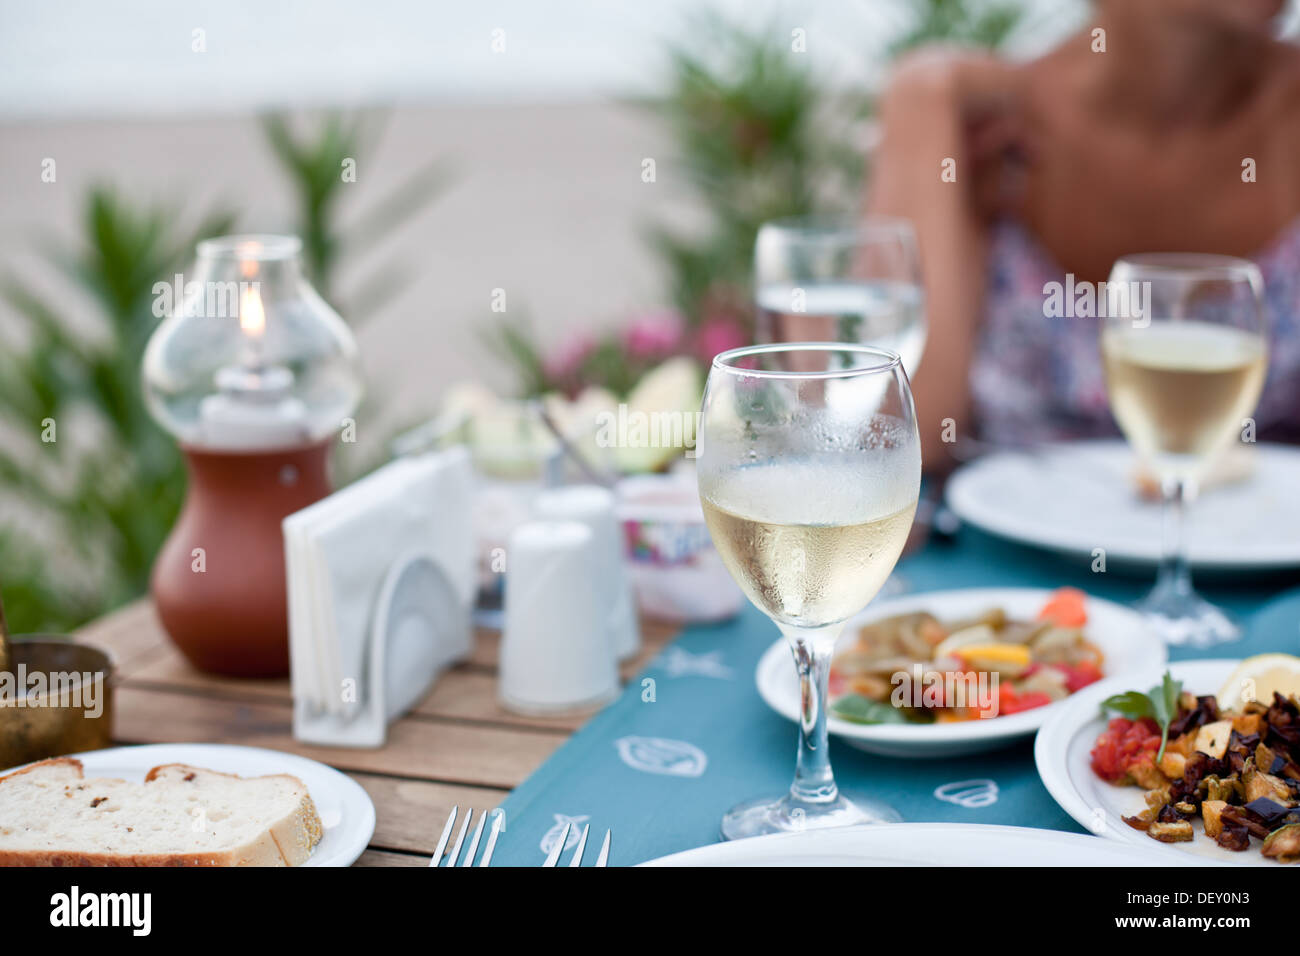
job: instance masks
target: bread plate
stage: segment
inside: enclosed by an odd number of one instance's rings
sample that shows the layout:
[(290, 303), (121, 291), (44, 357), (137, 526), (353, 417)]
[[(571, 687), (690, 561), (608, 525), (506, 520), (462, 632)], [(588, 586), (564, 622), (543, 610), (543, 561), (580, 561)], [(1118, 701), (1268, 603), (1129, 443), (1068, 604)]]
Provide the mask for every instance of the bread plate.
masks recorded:
[[(904, 758), (934, 758), (982, 752), (1009, 745), (1032, 734), (1072, 697), (1048, 705), (1005, 716), (951, 723), (913, 724), (860, 724), (829, 715), (828, 731), (856, 748), (873, 753)], [(1004, 608), (1011, 617), (1032, 619), (1053, 593), (1045, 589), (1011, 588), (982, 588), (921, 593), (875, 603), (848, 623), (843, 640), (848, 641), (855, 629), (870, 622), (904, 613), (927, 611), (944, 621), (973, 616), (994, 607)], [(1162, 667), (1167, 658), (1166, 647), (1134, 610), (1089, 595), (1086, 602), (1088, 639), (1100, 647), (1105, 656), (1103, 671), (1106, 677), (1129, 675)], [(760, 659), (755, 676), (759, 693), (772, 710), (796, 722), (799, 708), (798, 680), (787, 641), (783, 638), (773, 643)]]
[(306, 786), (322, 822), (322, 838), (303, 866), (349, 866), (363, 853), (373, 833), (376, 819), (374, 805), (363, 788), (342, 773), (316, 761), (292, 754), (266, 749), (231, 745), (182, 743), (119, 747), (68, 755), (82, 762), (85, 778), (116, 778), (141, 784), (152, 768), (166, 764), (181, 763), (243, 777), (288, 774), (298, 778)]

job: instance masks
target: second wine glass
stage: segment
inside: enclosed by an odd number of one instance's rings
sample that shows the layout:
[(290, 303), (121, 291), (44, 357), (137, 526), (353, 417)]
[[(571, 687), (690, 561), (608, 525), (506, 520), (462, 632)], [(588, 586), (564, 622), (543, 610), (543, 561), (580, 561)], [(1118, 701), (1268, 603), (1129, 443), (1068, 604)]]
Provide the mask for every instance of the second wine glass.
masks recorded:
[(907, 375), (915, 376), (928, 335), (917, 242), (911, 222), (899, 218), (870, 216), (863, 218), (791, 218), (764, 223), (756, 237), (754, 265), (757, 339), (762, 344), (803, 341), (829, 341), (868, 345), (899, 353)]
[(1227, 616), (1193, 591), (1184, 538), (1184, 510), (1195, 497), (1197, 481), (1209, 463), (1239, 436), (1253, 436), (1250, 417), (1260, 396), (1267, 369), (1267, 342), (1260, 271), (1252, 262), (1227, 256), (1173, 253), (1130, 256), (1117, 261), (1107, 282), (1108, 312), (1101, 334), (1101, 348), (1112, 413), (1130, 444), (1160, 476), (1164, 501), (1165, 541), (1155, 587), (1137, 606), (1167, 643), (1206, 646), (1238, 638), (1240, 628)]

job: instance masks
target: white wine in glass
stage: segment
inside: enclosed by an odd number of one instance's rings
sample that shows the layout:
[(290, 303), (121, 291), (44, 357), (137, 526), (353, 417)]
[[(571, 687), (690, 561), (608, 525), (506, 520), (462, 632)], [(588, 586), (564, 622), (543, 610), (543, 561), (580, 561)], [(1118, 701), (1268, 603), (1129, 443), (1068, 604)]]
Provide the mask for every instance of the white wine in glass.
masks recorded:
[(830, 343), (791, 343), (732, 350), (714, 358), (705, 394), (696, 459), (701, 499), (711, 537), (726, 566), (753, 604), (773, 621), (790, 643), (801, 685), (800, 730), (795, 779), (787, 793), (745, 802), (724, 816), (721, 833), (728, 839), (813, 828), (898, 820), (897, 812), (876, 801), (839, 792), (827, 756), (826, 708), (829, 667), (834, 645), (847, 620), (865, 607), (888, 578), (905, 544), (917, 503), (921, 471), (918, 433), (910, 389), (898, 353), (871, 347)]
[(1183, 540), (1183, 513), (1205, 468), (1233, 441), (1254, 433), (1248, 422), (1261, 394), (1267, 370), (1267, 341), (1262, 304), (1262, 279), (1255, 264), (1232, 257), (1170, 253), (1124, 257), (1115, 263), (1107, 287), (1129, 290), (1127, 298), (1138, 306), (1107, 316), (1101, 334), (1101, 351), (1112, 412), (1132, 447), (1160, 474), (1165, 510), (1165, 540), (1155, 588), (1138, 606), (1168, 643), (1208, 646), (1240, 637), (1239, 627), (1226, 615), (1194, 592)]
[[(917, 500), (904, 480), (868, 491), (853, 486), (858, 473), (849, 467), (836, 476), (835, 467), (792, 461), (773, 464), (743, 467), (716, 477), (701, 501), (711, 536), (727, 568), (750, 600), (778, 623), (801, 627), (817, 627), (844, 620), (861, 610), (878, 592), (898, 559), (910, 529)], [(809, 494), (808, 489), (827, 485), (840, 493), (823, 496)]]
[(1212, 456), (1223, 447), (1225, 437), (1235, 433), (1253, 409), (1261, 390), (1267, 366), (1267, 353), (1260, 335), (1236, 328), (1197, 321), (1164, 321), (1156, 318), (1149, 328), (1114, 328), (1103, 332), (1102, 351), (1113, 413), (1136, 450), (1151, 461), (1164, 461), (1192, 476)]

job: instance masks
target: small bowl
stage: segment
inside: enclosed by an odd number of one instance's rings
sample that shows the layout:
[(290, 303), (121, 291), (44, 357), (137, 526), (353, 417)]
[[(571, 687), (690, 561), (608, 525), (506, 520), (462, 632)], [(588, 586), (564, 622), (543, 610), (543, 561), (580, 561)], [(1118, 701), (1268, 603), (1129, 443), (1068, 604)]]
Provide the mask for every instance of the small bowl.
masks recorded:
[(623, 527), (627, 560), (640, 611), (646, 616), (681, 624), (717, 622), (736, 616), (746, 600), (717, 553), (706, 526), (695, 483), (688, 475), (672, 474), (628, 477), (618, 484), (618, 514)]
[(12, 767), (53, 756), (103, 748), (112, 742), (113, 685), (115, 671), (111, 657), (100, 649), (54, 635), (39, 634), (12, 637), (12, 671), (0, 672), (0, 768)]

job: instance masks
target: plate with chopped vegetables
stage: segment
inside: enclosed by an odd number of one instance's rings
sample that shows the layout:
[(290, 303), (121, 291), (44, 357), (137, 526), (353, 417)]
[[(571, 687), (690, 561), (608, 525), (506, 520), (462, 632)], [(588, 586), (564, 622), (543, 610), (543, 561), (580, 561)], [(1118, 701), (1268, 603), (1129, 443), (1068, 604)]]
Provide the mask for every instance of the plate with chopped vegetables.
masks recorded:
[(1270, 866), (1300, 864), (1300, 659), (1280, 653), (1245, 659), (1180, 662), (1140, 674), (1098, 682), (1067, 702), (1038, 733), (1034, 755), (1042, 781), (1053, 797), (1077, 822), (1105, 837), (1130, 844), (1159, 847), (1173, 859)]
[[(1108, 676), (1138, 673), (1164, 665), (1166, 649), (1135, 611), (1075, 590), (988, 588), (923, 593), (880, 602), (850, 621), (836, 647), (830, 675), (828, 731), (865, 751), (900, 757), (930, 758), (992, 750), (1032, 735), (1064, 700)], [(788, 644), (782, 639), (771, 646), (759, 662), (756, 678), (761, 697), (777, 712), (794, 721), (799, 713), (799, 682)]]

